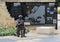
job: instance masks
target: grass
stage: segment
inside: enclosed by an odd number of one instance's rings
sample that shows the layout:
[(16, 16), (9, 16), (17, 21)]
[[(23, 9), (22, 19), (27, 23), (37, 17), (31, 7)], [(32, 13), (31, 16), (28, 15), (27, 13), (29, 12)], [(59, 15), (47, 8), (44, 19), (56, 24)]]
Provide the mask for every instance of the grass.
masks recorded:
[[(16, 32), (16, 28), (8, 28), (0, 27), (0, 36), (10, 36), (14, 34)], [(29, 32), (28, 28), (27, 30), (26, 28), (26, 33)]]

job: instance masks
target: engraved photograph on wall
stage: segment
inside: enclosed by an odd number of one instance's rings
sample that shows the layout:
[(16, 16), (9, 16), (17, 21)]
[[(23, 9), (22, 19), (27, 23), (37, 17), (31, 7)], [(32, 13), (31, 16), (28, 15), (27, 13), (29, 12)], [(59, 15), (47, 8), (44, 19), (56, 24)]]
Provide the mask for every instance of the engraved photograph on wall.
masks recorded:
[(7, 7), (7, 8), (11, 16), (15, 18), (15, 20), (18, 19), (18, 15), (22, 15), (25, 22), (28, 22), (33, 25), (38, 25), (45, 24), (43, 25), (47, 24), (51, 24), (55, 23), (56, 25), (56, 22), (52, 22), (57, 20), (57, 15), (56, 17), (57, 13), (56, 8), (57, 10), (57, 8), (55, 3), (53, 2), (8, 2), (6, 3)]

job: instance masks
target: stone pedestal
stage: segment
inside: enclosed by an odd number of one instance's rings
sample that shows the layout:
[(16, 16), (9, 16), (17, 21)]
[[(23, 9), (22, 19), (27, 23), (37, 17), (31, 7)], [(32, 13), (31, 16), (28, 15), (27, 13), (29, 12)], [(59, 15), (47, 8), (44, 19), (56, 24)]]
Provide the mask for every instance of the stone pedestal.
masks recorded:
[(53, 34), (55, 29), (55, 27), (54, 26), (48, 27), (50, 26), (40, 26), (42, 27), (37, 27), (36, 30), (37, 33), (42, 34)]

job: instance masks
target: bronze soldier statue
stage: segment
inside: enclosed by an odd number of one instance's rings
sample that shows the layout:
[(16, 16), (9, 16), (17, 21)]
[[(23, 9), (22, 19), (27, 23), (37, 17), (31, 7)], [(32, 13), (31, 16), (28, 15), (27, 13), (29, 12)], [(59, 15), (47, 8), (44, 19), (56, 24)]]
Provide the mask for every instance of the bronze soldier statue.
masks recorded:
[(20, 15), (18, 17), (20, 18), (17, 19), (17, 23), (16, 28), (17, 30), (16, 35), (18, 38), (20, 34), (21, 36), (22, 37), (26, 37), (25, 34), (25, 32), (24, 21), (22, 17), (24, 16)]

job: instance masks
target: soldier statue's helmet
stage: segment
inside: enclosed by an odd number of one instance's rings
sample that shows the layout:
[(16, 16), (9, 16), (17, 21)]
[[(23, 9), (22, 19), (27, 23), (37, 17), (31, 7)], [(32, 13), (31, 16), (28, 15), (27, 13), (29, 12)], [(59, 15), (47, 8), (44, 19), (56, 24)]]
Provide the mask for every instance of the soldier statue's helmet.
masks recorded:
[(18, 16), (19, 18), (24, 16), (21, 15)]

